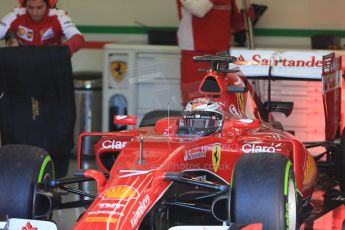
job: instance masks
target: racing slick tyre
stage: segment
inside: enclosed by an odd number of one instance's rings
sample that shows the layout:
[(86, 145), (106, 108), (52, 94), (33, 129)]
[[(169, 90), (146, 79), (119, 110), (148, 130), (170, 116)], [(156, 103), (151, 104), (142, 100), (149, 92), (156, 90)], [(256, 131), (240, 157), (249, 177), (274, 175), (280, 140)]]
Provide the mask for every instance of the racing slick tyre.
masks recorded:
[(264, 153), (258, 154), (245, 154), (237, 163), (234, 170), (233, 175), (231, 195), (231, 221), (241, 225), (246, 225), (254, 223), (262, 223), (265, 230), (286, 229), (297, 229), (297, 204), (295, 183), (295, 179), (292, 164), (286, 157), (280, 154)]
[(345, 191), (345, 128), (342, 133), (340, 144), (340, 145), (337, 152), (336, 153), (336, 167), (337, 179), (338, 179), (341, 191)]
[(170, 116), (181, 116), (181, 111), (171, 110), (170, 111), (166, 110), (154, 110), (145, 114), (142, 119), (140, 123), (139, 127), (154, 126), (159, 119), (164, 118)]
[(51, 180), (54, 175), (54, 168), (53, 163), (49, 155), (42, 148), (26, 145), (6, 145), (1, 148), (0, 149), (0, 214), (8, 215), (11, 218), (38, 219), (50, 219), (50, 214), (45, 211), (50, 209), (39, 195), (39, 191), (42, 190), (41, 185), (44, 181)]

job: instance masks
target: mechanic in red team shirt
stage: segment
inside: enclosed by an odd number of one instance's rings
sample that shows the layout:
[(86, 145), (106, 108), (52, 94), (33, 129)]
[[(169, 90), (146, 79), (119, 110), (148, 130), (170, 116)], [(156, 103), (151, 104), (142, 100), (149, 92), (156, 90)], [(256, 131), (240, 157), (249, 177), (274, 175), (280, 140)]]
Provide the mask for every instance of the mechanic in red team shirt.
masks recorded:
[(65, 11), (57, 9), (55, 7), (57, 0), (18, 0), (20, 4), (20, 7), (14, 8), (12, 12), (3, 17), (0, 22), (0, 39), (3, 39), (11, 33), (14, 33), (17, 41), (19, 45), (42, 46), (51, 45), (68, 46), (70, 51), (71, 56), (83, 46), (84, 42), (84, 37), (76, 27), (70, 18), (66, 15)]
[(180, 86), (183, 106), (191, 99), (200, 96), (198, 89), (200, 83), (206, 72), (196, 71), (202, 68), (206, 68), (210, 65), (206, 63), (196, 63), (191, 60), (193, 56), (209, 54), (213, 55), (223, 51), (227, 52), (231, 45), (232, 32), (244, 29), (244, 19), (242, 14), (238, 10), (235, 0), (177, 0), (178, 12), (180, 21), (177, 34), (178, 44), (181, 50), (181, 81)]

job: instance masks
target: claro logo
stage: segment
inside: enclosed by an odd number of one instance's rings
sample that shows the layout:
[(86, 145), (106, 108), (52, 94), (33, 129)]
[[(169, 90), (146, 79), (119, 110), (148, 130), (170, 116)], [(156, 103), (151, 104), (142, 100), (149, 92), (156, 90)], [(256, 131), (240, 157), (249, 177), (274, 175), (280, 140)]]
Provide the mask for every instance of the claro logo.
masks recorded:
[(122, 141), (111, 140), (107, 140), (102, 143), (102, 148), (105, 149), (121, 149), (125, 147), (128, 142)]
[(265, 146), (261, 144), (254, 144), (246, 143), (248, 144), (244, 144), (241, 149), (244, 153), (260, 153), (264, 152), (273, 153), (279, 151), (281, 151), (281, 144), (278, 144), (274, 146), (273, 145), (269, 146)]

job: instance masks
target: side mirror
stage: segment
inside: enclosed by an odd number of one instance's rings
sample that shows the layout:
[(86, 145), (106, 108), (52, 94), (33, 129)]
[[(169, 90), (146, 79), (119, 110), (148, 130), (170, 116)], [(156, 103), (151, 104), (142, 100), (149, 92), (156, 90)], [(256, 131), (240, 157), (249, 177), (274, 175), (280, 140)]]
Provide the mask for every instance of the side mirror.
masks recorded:
[(119, 125), (117, 124), (124, 125), (131, 125), (135, 126), (137, 122), (136, 116), (120, 115), (115, 115), (114, 118), (114, 124)]
[(236, 128), (256, 128), (260, 126), (260, 121), (257, 119), (240, 119), (238, 120), (234, 120), (233, 123), (233, 127)]
[(264, 109), (269, 112), (279, 112), (283, 113), (287, 118), (290, 115), (293, 109), (293, 102), (274, 102), (276, 101), (270, 102), (266, 101), (263, 106), (264, 106)]

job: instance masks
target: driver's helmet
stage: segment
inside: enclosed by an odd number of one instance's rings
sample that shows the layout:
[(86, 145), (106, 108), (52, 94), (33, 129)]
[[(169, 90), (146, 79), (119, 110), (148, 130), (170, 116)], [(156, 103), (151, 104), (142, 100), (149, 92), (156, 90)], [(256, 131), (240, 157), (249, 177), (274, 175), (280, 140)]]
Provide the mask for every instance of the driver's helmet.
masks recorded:
[(180, 120), (178, 133), (184, 135), (192, 135), (205, 136), (218, 131), (221, 129), (223, 123), (224, 113), (221, 104), (212, 100), (211, 98), (196, 98), (188, 102), (183, 112), (182, 117)]

